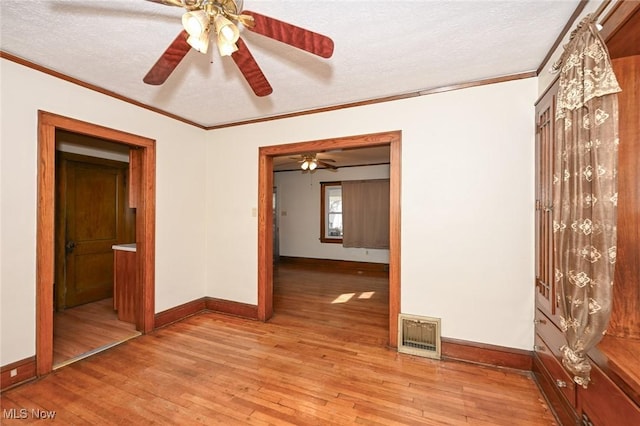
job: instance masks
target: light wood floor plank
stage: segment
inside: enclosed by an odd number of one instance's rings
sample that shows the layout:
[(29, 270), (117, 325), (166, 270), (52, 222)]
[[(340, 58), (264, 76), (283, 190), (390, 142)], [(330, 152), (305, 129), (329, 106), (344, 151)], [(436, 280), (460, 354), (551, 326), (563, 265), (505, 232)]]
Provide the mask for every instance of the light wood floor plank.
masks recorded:
[[(293, 267), (281, 267), (276, 270), (274, 285), (274, 318), (264, 323), (213, 313), (199, 314), (60, 369), (42, 379), (4, 392), (0, 399), (2, 408), (56, 410), (56, 419), (62, 424), (172, 424), (277, 425), (342, 425), (355, 424), (378, 425), (553, 425), (555, 421), (531, 377), (525, 373), (449, 361), (445, 362), (401, 354), (387, 347), (387, 277), (383, 274), (338, 273)], [(3, 419), (3, 424), (27, 424), (40, 421), (29, 417), (25, 420)]]
[(97, 349), (138, 336), (140, 333), (135, 329), (135, 325), (118, 320), (116, 311), (113, 310), (113, 299), (109, 298), (100, 301), (74, 307), (54, 314), (54, 344), (53, 365), (56, 367)]

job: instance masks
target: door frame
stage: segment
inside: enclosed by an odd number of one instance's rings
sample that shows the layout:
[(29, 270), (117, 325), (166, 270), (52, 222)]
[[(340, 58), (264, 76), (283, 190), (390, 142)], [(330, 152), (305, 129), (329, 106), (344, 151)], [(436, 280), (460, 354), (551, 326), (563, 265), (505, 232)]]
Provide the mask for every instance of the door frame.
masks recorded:
[(138, 330), (146, 334), (154, 329), (155, 311), (155, 176), (156, 161), (155, 140), (40, 110), (38, 110), (38, 150), (37, 195), (36, 289), (36, 364), (38, 377), (51, 372), (53, 367), (53, 289), (55, 278), (55, 131), (59, 129), (104, 139), (125, 145), (138, 152), (140, 157), (140, 190), (136, 217), (137, 269), (139, 288), (138, 300), (139, 312), (136, 321)]
[(273, 219), (272, 203), (273, 185), (273, 157), (298, 154), (302, 152), (319, 152), (338, 149), (358, 148), (389, 145), (390, 149), (390, 234), (389, 267), (389, 346), (397, 348), (397, 337), (398, 315), (400, 311), (401, 228), (401, 130), (386, 132), (271, 146), (259, 147), (258, 230), (258, 320), (267, 321), (273, 314), (273, 233), (272, 229)]

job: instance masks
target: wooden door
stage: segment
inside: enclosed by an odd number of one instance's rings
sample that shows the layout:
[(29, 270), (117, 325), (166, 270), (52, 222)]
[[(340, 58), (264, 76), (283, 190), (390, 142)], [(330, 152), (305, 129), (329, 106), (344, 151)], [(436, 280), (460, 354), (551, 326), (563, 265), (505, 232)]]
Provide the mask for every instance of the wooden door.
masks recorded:
[(112, 245), (126, 242), (128, 235), (125, 203), (127, 164), (113, 161), (60, 153), (58, 164), (57, 194), (58, 234), (56, 249), (56, 297), (58, 310), (112, 297), (113, 293), (113, 254)]

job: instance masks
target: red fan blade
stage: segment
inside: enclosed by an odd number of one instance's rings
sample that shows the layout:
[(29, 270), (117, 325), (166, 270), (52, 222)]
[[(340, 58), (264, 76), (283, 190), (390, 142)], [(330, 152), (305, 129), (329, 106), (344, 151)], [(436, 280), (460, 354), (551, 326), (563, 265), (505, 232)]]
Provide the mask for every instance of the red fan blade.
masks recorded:
[(176, 38), (153, 66), (144, 78), (143, 81), (148, 84), (153, 85), (159, 85), (163, 84), (191, 48), (191, 47), (187, 42), (187, 33), (184, 29)]
[(293, 25), (282, 21), (250, 11), (242, 11), (242, 13), (253, 17), (256, 25), (252, 28), (246, 27), (250, 30), (265, 36), (322, 57), (327, 58), (332, 56), (334, 48), (334, 43), (330, 38), (314, 32)]
[(238, 39), (237, 43), (238, 50), (232, 54), (232, 58), (250, 86), (256, 95), (260, 97), (270, 95), (273, 90), (251, 53), (242, 39)]

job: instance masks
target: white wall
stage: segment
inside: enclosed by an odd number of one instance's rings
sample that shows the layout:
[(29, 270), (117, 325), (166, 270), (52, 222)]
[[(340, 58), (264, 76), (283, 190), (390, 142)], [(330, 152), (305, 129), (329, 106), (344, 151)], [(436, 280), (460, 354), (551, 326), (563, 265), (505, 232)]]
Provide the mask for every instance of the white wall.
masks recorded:
[(207, 223), (205, 213), (205, 188), (206, 164), (204, 140), (205, 131), (32, 70), (3, 59), (0, 63), (0, 107), (1, 111), (0, 150), (0, 231), (0, 299), (0, 366), (35, 355), (35, 264), (36, 240), (37, 117), (39, 109), (151, 138), (157, 140), (156, 215), (157, 224), (156, 247), (156, 312), (205, 296), (205, 230)]
[[(401, 310), (405, 313), (441, 317), (443, 336), (529, 350), (533, 344), (534, 271), (533, 234), (534, 103), (537, 93), (537, 78), (532, 78), (396, 101), (216, 130), (207, 133), (207, 216), (211, 224), (207, 231), (207, 292), (210, 296), (253, 304), (257, 303), (257, 219), (252, 214), (257, 205), (258, 147), (395, 130), (402, 130), (402, 188)], [(242, 169), (232, 159), (243, 162)]]
[(537, 90), (537, 79), (527, 79), (409, 99), (206, 132), (2, 59), (0, 63), (0, 232), (0, 345), (0, 366), (35, 355), (35, 285), (37, 141), (37, 113), (39, 109), (155, 139), (157, 144), (156, 312), (205, 296), (255, 304), (257, 300), (257, 220), (252, 211), (257, 207), (257, 147), (278, 144), (402, 129), (402, 312), (442, 317), (444, 336), (530, 350), (533, 339), (533, 105)]
[(341, 168), (336, 171), (317, 169), (311, 173), (299, 171), (279, 172), (274, 174), (274, 184), (277, 188), (280, 250), (280, 255), (284, 256), (382, 263), (389, 263), (389, 250), (353, 248), (344, 248), (341, 244), (323, 243), (319, 240), (320, 236), (320, 204), (321, 182), (340, 181), (366, 179), (389, 178), (389, 165), (384, 165), (374, 166)]

